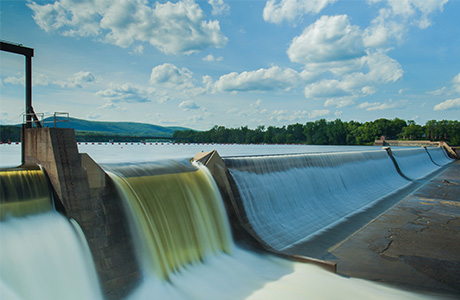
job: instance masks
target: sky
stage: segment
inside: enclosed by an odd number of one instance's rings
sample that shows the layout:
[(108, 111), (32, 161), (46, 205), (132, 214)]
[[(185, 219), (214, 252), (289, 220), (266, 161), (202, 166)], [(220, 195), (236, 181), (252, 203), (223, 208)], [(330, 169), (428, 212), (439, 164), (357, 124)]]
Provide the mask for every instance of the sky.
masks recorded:
[[(36, 112), (49, 116), (56, 112), (68, 112), (71, 117), (100, 121), (132, 121), (167, 126), (182, 126), (199, 130), (208, 130), (215, 125), (233, 127), (281, 126), (314, 121), (319, 119), (366, 122), (381, 118), (411, 120), (423, 126), (428, 120), (460, 120), (460, 0), (195, 0), (167, 1), (137, 0), (64, 0), (50, 1), (0, 0), (0, 39), (34, 49), (33, 66), (33, 106)], [(17, 124), (22, 122), (24, 109), (24, 56), (0, 51), (0, 124)]]

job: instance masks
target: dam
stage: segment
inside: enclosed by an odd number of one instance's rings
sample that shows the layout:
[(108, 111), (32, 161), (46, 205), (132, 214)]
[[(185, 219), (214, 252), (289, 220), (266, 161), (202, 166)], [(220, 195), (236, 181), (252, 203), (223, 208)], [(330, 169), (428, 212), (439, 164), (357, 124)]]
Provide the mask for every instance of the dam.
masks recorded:
[[(340, 299), (346, 297), (360, 299), (456, 299), (460, 294), (460, 238), (460, 164), (442, 147), (345, 148), (340, 151), (317, 151), (309, 153), (295, 153), (299, 148), (282, 153), (246, 154), (231, 155), (221, 151), (197, 151), (189, 157), (157, 160), (154, 156), (140, 160), (142, 144), (129, 153), (129, 145), (109, 145), (93, 155), (81, 152), (78, 146), (73, 129), (51, 128), (28, 128), (24, 130), (23, 165), (1, 169), (0, 228), (0, 294), (2, 299)], [(125, 151), (123, 162), (111, 154), (108, 147), (115, 151)]]

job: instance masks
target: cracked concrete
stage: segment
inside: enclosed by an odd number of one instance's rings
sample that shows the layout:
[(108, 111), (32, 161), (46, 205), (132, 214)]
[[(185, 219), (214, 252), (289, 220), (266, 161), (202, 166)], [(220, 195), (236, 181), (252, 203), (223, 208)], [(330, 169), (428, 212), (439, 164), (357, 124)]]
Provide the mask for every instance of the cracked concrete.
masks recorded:
[(433, 179), (389, 209), (384, 213), (330, 249), (323, 258), (337, 263), (337, 273), (347, 276), (368, 279), (395, 285), (407, 289), (445, 295), (456, 299), (460, 298), (460, 161), (457, 161), (444, 170)]

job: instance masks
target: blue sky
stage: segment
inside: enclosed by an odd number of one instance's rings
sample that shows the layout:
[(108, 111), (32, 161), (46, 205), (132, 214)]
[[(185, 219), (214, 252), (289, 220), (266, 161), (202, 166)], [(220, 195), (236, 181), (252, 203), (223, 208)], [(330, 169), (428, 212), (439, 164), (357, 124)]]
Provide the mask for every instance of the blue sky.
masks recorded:
[[(212, 0), (192, 1), (102, 0), (14, 1), (0, 0), (0, 39), (36, 49), (33, 61), (33, 104), (35, 111), (49, 115), (55, 112), (69, 112), (72, 117), (104, 121), (135, 121), (167, 126), (184, 126), (205, 131), (215, 125), (230, 127), (268, 125), (279, 126), (322, 119), (365, 122), (380, 118), (413, 120), (422, 125), (430, 119), (460, 120), (460, 0), (267, 0)], [(21, 122), (24, 108), (24, 57), (0, 51), (1, 124), (16, 124)]]

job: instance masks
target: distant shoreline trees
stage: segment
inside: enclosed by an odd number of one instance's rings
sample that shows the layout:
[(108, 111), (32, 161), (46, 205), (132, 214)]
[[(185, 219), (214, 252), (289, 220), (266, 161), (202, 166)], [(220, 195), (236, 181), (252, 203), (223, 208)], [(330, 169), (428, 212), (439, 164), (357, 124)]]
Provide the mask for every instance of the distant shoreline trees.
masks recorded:
[[(302, 124), (298, 123), (280, 127), (270, 126), (259, 126), (254, 129), (249, 129), (247, 125), (239, 128), (227, 128), (223, 126), (215, 126), (211, 129), (206, 131), (185, 130), (181, 131), (175, 131), (172, 138), (179, 142), (202, 143), (279, 144), (339, 145), (371, 145), (383, 135), (387, 140), (420, 140), (445, 141), (452, 146), (460, 146), (460, 121), (443, 120), (439, 121), (433, 120), (428, 121), (424, 126), (416, 124), (413, 120), (406, 121), (396, 118), (391, 120), (383, 119), (362, 123), (354, 121), (345, 122), (339, 119), (329, 121), (322, 119)], [(122, 141), (137, 142), (146, 141), (145, 133), (136, 135), (123, 134), (118, 136), (114, 133), (110, 134), (90, 130), (88, 131), (76, 131), (76, 137), (78, 142), (107, 142), (112, 141), (117, 142)], [(0, 142), (20, 142), (20, 126), (10, 126), (0, 125)], [(166, 140), (172, 137), (165, 137)]]
[(298, 123), (281, 127), (267, 126), (259, 126), (255, 129), (250, 129), (246, 126), (238, 128), (227, 128), (223, 126), (215, 126), (207, 131), (197, 131), (191, 130), (177, 131), (173, 134), (173, 138), (182, 138), (194, 143), (248, 143), (285, 144), (334, 145), (371, 145), (383, 135), (386, 139), (403, 140), (443, 140), (454, 146), (460, 146), (460, 121), (444, 120), (440, 121), (430, 120), (423, 126), (417, 124), (411, 120), (407, 121), (396, 118), (391, 120), (383, 119), (362, 123), (354, 121), (345, 122), (339, 119), (328, 121), (323, 119), (303, 124)]

